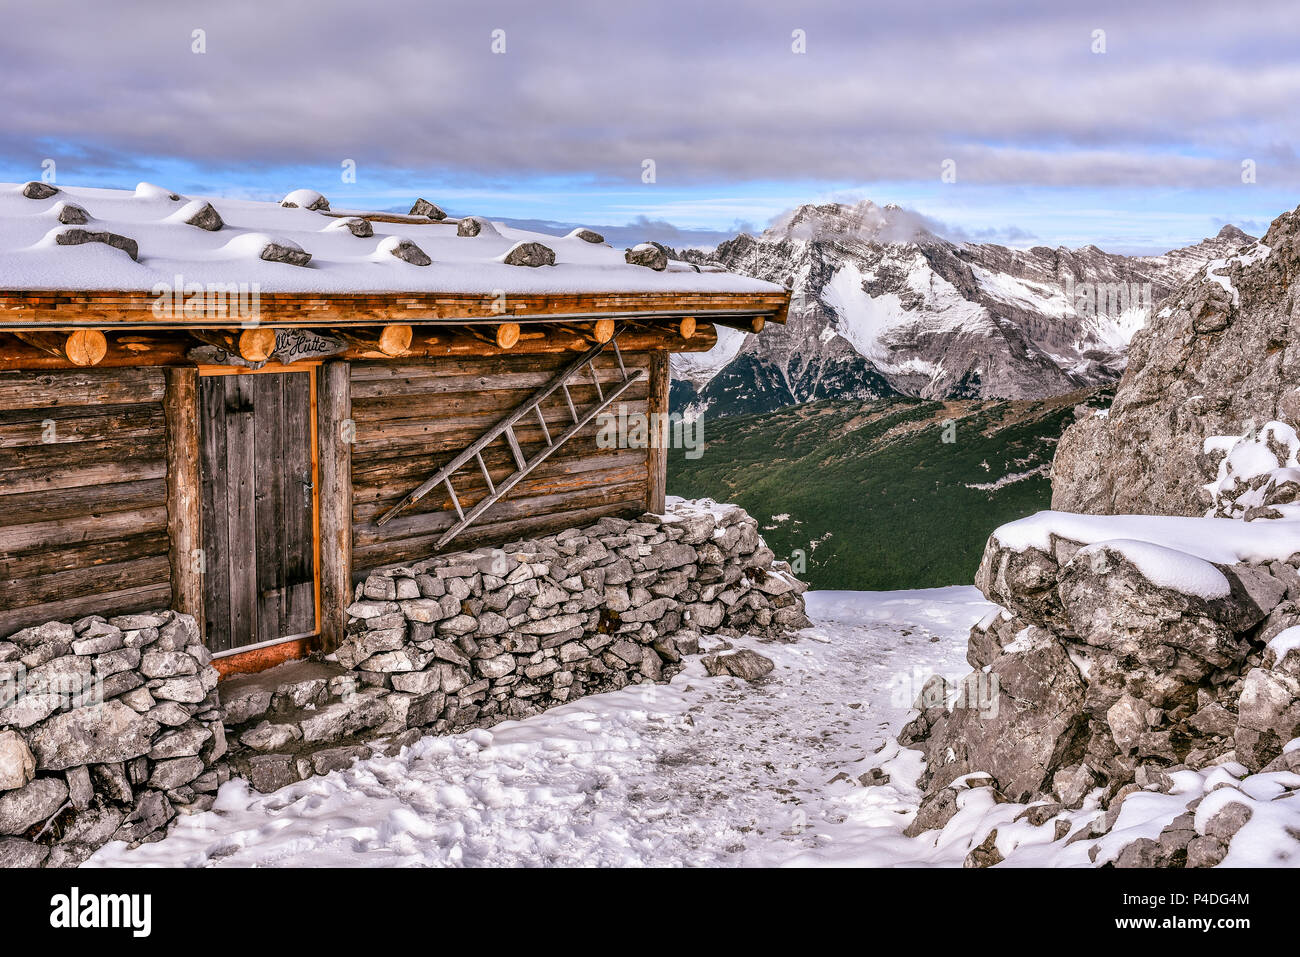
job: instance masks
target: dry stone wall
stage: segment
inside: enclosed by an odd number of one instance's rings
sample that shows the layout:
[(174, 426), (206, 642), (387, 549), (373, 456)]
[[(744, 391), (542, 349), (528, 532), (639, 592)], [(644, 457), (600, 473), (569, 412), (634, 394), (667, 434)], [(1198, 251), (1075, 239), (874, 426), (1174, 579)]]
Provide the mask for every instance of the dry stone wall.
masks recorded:
[(447, 556), (375, 572), (359, 585), (349, 612), (348, 637), (337, 652), (337, 662), (354, 671), (364, 687), (400, 694), (416, 722), (442, 731), (526, 716), (581, 695), (668, 679), (680, 669), (681, 656), (698, 652), (701, 633), (778, 635), (807, 626), (801, 595), (805, 588), (763, 543), (755, 521), (741, 508), (681, 503), (662, 516), (648, 514), (635, 521), (614, 518), (538, 540)]
[(89, 616), (71, 623), (53, 622), (25, 629), (0, 642), (0, 866), (67, 866), (82, 863), (99, 846), (111, 840), (139, 842), (156, 838), (182, 808), (207, 806), (220, 781), (211, 766), (225, 754), (226, 740), (216, 689), (218, 677), (192, 617), (168, 611), (108, 618)]
[(772, 664), (753, 651), (730, 652), (726, 638), (747, 634), (775, 639), (808, 625), (802, 595), (806, 588), (762, 541), (755, 521), (739, 507), (681, 501), (662, 515), (602, 519), (593, 525), (499, 548), (452, 554), (371, 572), (357, 587), (344, 642), (329, 659), (299, 662), (221, 684), (193, 618), (170, 611), (42, 624), (0, 641), (0, 866), (75, 866), (108, 841), (136, 843), (158, 839), (178, 813), (210, 808), (219, 786), (238, 774), (262, 792), (347, 766), (358, 758), (391, 751), (420, 737), (522, 718), (579, 696), (671, 678), (708, 635), (706, 669), (757, 680)]

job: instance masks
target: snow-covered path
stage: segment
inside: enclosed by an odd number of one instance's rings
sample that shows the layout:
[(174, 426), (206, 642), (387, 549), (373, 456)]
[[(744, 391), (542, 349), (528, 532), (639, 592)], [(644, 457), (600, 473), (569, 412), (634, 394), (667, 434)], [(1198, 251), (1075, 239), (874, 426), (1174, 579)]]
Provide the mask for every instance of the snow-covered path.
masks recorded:
[(706, 676), (697, 658), (668, 686), (640, 686), (578, 700), (528, 720), (454, 736), (425, 738), (398, 755), (359, 762), (351, 768), (259, 796), (238, 779), (224, 786), (212, 811), (180, 819), (165, 840), (129, 851), (121, 842), (102, 849), (89, 865), (370, 866), (433, 865), (749, 865), (838, 863), (881, 864), (944, 857), (900, 836), (919, 797), (910, 784), (919, 768), (917, 752), (906, 752), (884, 770), (894, 772), (890, 787), (863, 788), (854, 779), (894, 754), (874, 753), (901, 724), (925, 677), (937, 671), (955, 679), (969, 670), (964, 658), (968, 628), (991, 608), (972, 587), (889, 593), (810, 592), (807, 610), (817, 625), (792, 644), (749, 644), (776, 662), (775, 673), (757, 684)]

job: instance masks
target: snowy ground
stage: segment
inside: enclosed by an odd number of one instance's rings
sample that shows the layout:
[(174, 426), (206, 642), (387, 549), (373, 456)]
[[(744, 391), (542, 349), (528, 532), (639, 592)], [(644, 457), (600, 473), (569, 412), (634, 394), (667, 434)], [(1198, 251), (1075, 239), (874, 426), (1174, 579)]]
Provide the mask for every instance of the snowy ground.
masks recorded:
[(818, 624), (794, 644), (753, 644), (777, 663), (774, 674), (758, 684), (706, 676), (697, 658), (669, 686), (641, 686), (575, 701), (537, 717), (456, 736), (427, 738), (394, 757), (378, 758), (262, 796), (237, 779), (223, 787), (213, 811), (180, 819), (165, 840), (129, 851), (121, 842), (100, 850), (90, 865), (745, 865), (839, 863), (884, 864), (934, 852), (900, 836), (920, 795), (909, 785), (919, 768), (918, 754), (906, 751), (892, 777), (900, 784), (868, 789), (849, 779), (829, 783), (840, 771), (856, 778), (891, 753), (873, 754), (903, 722), (924, 678), (936, 670), (955, 678), (969, 670), (964, 660), (967, 631), (990, 607), (972, 587), (915, 592), (809, 594), (809, 613)]
[[(1238, 765), (1175, 773), (1174, 792), (1132, 794), (1108, 835), (1067, 845), (1056, 837), (1056, 819), (1037, 826), (1021, 819), (1023, 804), (995, 804), (988, 788), (966, 790), (949, 825), (912, 840), (901, 835), (919, 803), (920, 753), (890, 743), (930, 673), (955, 681), (970, 671), (964, 653), (970, 626), (993, 608), (971, 587), (919, 591), (808, 593), (808, 613), (817, 624), (792, 644), (745, 642), (776, 661), (774, 673), (753, 686), (731, 677), (708, 678), (697, 658), (667, 686), (641, 686), (581, 699), (531, 719), (448, 737), (428, 737), (393, 757), (377, 758), (261, 796), (239, 779), (225, 784), (212, 811), (179, 819), (166, 839), (131, 850), (120, 842), (101, 849), (85, 866), (751, 865), (957, 866), (995, 828), (1006, 866), (1092, 866), (1112, 860), (1133, 839), (1157, 836), (1196, 797), (1218, 790), (1197, 810), (1200, 823), (1230, 799), (1250, 806), (1253, 817), (1233, 841), (1225, 865), (1300, 866), (1300, 774), (1249, 775)], [(1078, 810), (1058, 814), (1073, 835), (1100, 814), (1095, 794)], [(867, 787), (856, 780), (878, 766), (890, 782)]]

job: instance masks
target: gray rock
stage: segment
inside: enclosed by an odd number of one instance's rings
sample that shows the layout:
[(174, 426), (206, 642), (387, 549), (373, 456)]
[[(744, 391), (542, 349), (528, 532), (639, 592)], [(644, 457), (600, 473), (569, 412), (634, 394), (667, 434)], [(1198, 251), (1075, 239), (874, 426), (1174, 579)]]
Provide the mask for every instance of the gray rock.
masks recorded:
[(296, 245), (286, 240), (268, 242), (260, 251), (259, 258), (264, 261), (284, 263), (299, 267), (306, 267), (312, 259), (312, 255)]
[(1040, 629), (1026, 637), (1018, 650), (1006, 651), (990, 665), (988, 677), (979, 676), (980, 687), (986, 690), (988, 699), (979, 706), (957, 707), (937, 721), (925, 745), (931, 789), (945, 786), (958, 777), (979, 771), (993, 775), (1001, 792), (1014, 802), (1026, 803), (1045, 788), (1080, 735), (1086, 733), (1085, 690), (1082, 678), (1060, 644)]
[(592, 244), (599, 244), (604, 243), (605, 239), (602, 235), (588, 228), (579, 228), (574, 230), (569, 234), (570, 236)]
[(158, 723), (146, 716), (140, 715), (118, 701), (109, 701), (100, 706), (84, 707), (52, 716), (26, 736), (36, 759), (38, 770), (64, 770), (78, 765), (116, 763), (146, 754), (150, 750), (153, 736), (159, 728)]
[(148, 756), (154, 760), (159, 760), (198, 755), (213, 736), (213, 732), (199, 722), (194, 721), (175, 731), (162, 735), (156, 739)]
[(68, 789), (69, 799), (75, 809), (83, 811), (89, 807), (94, 795), (94, 791), (89, 768), (85, 765), (69, 769), (65, 773), (65, 779)]
[(731, 675), (749, 681), (755, 681), (774, 671), (774, 661), (749, 649), (742, 649), (737, 651), (716, 655), (706, 656), (701, 660), (707, 672), (712, 675)]
[(359, 217), (347, 217), (339, 221), (341, 225), (337, 228), (345, 228), (354, 236), (360, 238), (371, 238), (374, 234), (373, 225), (369, 220)]
[(436, 221), (440, 221), (446, 218), (445, 212), (438, 206), (420, 197), (412, 206), (409, 215), (416, 216), (424, 216)]
[(189, 225), (208, 231), (218, 231), (224, 227), (224, 221), (212, 204), (204, 201), (184, 222)]
[(629, 264), (647, 267), (657, 271), (662, 271), (667, 268), (668, 258), (665, 252), (657, 244), (642, 243), (625, 251), (625, 261)]
[(543, 243), (524, 241), (515, 244), (504, 254), (501, 260), (504, 264), (518, 266), (535, 267), (555, 265), (555, 252)]
[(457, 227), (457, 236), (462, 237), (475, 237), (482, 234), (491, 235), (499, 235), (499, 231), (494, 227), (490, 221), (478, 216), (470, 216), (461, 218)]
[(41, 200), (49, 198), (59, 192), (57, 188), (49, 184), (37, 181), (31, 181), (24, 184), (22, 191), (22, 195), (27, 198), (37, 200)]
[(474, 663), (476, 671), (485, 678), (496, 679), (502, 678), (514, 671), (516, 666), (516, 661), (513, 655), (509, 653), (504, 653), (493, 657), (484, 659), (476, 659)]
[(199, 675), (152, 680), (147, 686), (154, 697), (162, 700), (193, 704), (203, 702), (207, 695), (208, 691)]
[(198, 664), (193, 658), (183, 652), (167, 651), (151, 651), (143, 655), (140, 666), (141, 671), (147, 678), (165, 678), (194, 675), (198, 672)]
[(1261, 668), (1256, 668), (1247, 673), (1238, 704), (1238, 722), (1234, 738), (1237, 757), (1249, 770), (1256, 771), (1279, 755), (1284, 744), (1300, 734), (1300, 679)]
[(402, 238), (388, 250), (393, 256), (403, 261), (416, 266), (428, 266), (432, 264), (432, 259), (417, 245), (412, 241)]
[(68, 798), (68, 787), (60, 777), (40, 777), (18, 789), (0, 792), (0, 834), (21, 835), (37, 824), (43, 823), (51, 817), (64, 805)]
[(254, 687), (248, 687), (235, 694), (223, 691), (222, 702), (225, 714), (225, 720), (228, 725), (239, 725), (264, 714), (271, 708), (272, 694), (270, 689)]
[(196, 755), (162, 760), (155, 763), (149, 781), (149, 786), (162, 790), (173, 790), (189, 783), (199, 776), (205, 769), (203, 759)]
[(25, 740), (14, 730), (0, 730), (0, 792), (22, 788), (32, 780), (35, 774), (35, 759)]
[(138, 245), (136, 241), (127, 237), (115, 233), (104, 231), (91, 231), (80, 228), (71, 228), (59, 232), (55, 237), (56, 244), (63, 246), (81, 245), (91, 243), (100, 243), (126, 252), (132, 260), (138, 260)]
[(47, 846), (18, 838), (0, 838), (0, 868), (33, 868), (40, 867), (49, 856), (50, 850)]

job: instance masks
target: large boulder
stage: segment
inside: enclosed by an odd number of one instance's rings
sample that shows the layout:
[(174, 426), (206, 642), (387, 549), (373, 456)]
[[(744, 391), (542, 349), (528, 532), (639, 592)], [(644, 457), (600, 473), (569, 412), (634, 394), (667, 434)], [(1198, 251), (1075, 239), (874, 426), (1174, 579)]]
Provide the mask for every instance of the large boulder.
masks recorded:
[(988, 668), (967, 678), (954, 708), (936, 721), (925, 744), (928, 761), (929, 792), (935, 793), (964, 775), (982, 771), (994, 777), (999, 791), (1013, 801), (1026, 801), (1049, 785), (1051, 776), (1077, 747), (1086, 726), (1084, 680), (1062, 645), (1044, 629), (1028, 625)]

